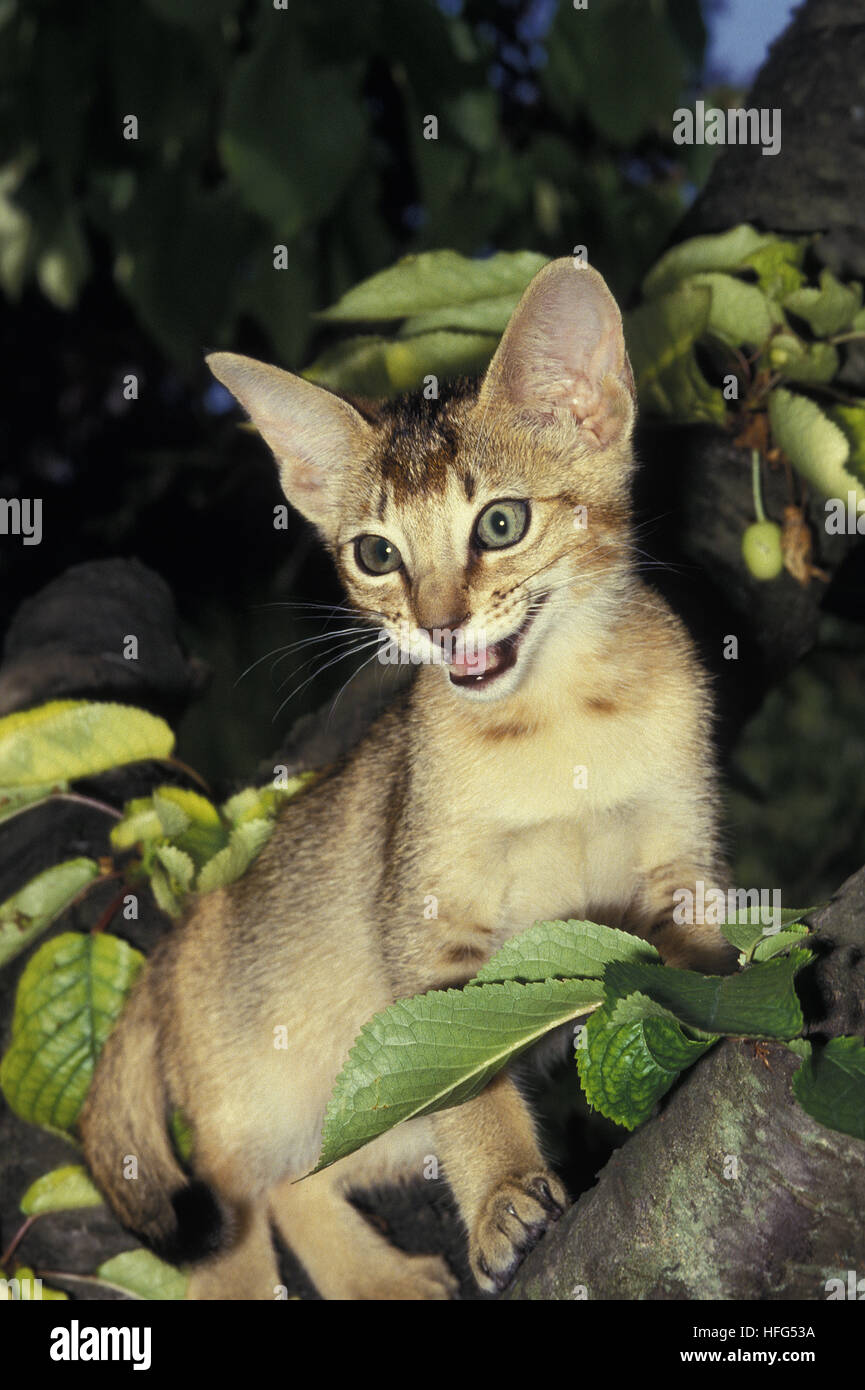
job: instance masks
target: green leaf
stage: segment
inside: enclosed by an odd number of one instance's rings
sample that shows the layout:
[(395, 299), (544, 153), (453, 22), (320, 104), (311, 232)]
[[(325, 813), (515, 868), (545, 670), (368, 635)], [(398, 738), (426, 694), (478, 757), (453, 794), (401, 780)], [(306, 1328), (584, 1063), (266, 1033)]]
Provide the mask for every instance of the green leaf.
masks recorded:
[(711, 291), (711, 302), (706, 330), (730, 346), (737, 347), (741, 345), (760, 346), (768, 340), (775, 325), (783, 320), (782, 314), (758, 287), (744, 282), (729, 274), (709, 272), (690, 277), (684, 284), (704, 286)]
[(163, 823), (154, 807), (152, 797), (131, 799), (125, 806), (123, 818), (114, 825), (110, 833), (110, 841), (113, 848), (119, 851), (130, 849), (140, 844), (146, 846), (163, 839), (165, 835)]
[(583, 978), (602, 979), (606, 965), (613, 961), (641, 961), (645, 963), (660, 963), (658, 952), (651, 944), (629, 933), (587, 921), (567, 920), (540, 921), (511, 939), (484, 964), (473, 982), (501, 982), (506, 980), (539, 981), (557, 978)]
[(64, 933), (43, 944), (28, 963), (18, 985), (10, 1045), (0, 1065), (0, 1086), (12, 1110), (26, 1121), (69, 1135), (73, 1131), (103, 1045), (144, 962), (144, 957), (122, 940), (107, 933), (87, 935)]
[(705, 286), (685, 285), (671, 293), (643, 305), (625, 316), (625, 334), (641, 405), (649, 410), (683, 421), (713, 421), (721, 424), (725, 417), (724, 401), (720, 391), (710, 387), (699, 368), (694, 353), (695, 342), (707, 332), (713, 295)]
[(20, 789), (9, 789), (0, 787), (0, 823), (33, 807), (49, 799), (53, 794), (68, 791), (69, 783), (61, 779), (57, 779), (42, 786), (30, 786)]
[(844, 1036), (831, 1039), (822, 1047), (815, 1047), (792, 1079), (793, 1090), (802, 1107), (816, 1120), (827, 1127), (865, 1140), (865, 1044), (857, 1037)]
[(754, 950), (752, 960), (759, 962), (766, 961), (784, 952), (801, 941), (810, 934), (809, 928), (803, 925), (797, 925), (781, 931), (773, 935), (766, 935), (757, 944)]
[(201, 867), (228, 843), (228, 834), (213, 803), (199, 793), (186, 789), (170, 786), (162, 786), (153, 793), (153, 803), (166, 835), (174, 841), (177, 847), (191, 857), (197, 867)]
[(142, 1249), (125, 1251), (104, 1263), (97, 1269), (97, 1276), (113, 1286), (127, 1291), (137, 1297), (146, 1300), (184, 1300), (189, 1277), (176, 1268), (160, 1260), (149, 1251)]
[(855, 316), (862, 306), (862, 286), (858, 284), (844, 285), (827, 269), (823, 269), (819, 276), (820, 286), (799, 288), (785, 298), (784, 307), (806, 321), (816, 337), (826, 338), (838, 334), (851, 327)]
[(390, 395), (420, 387), (428, 374), (444, 379), (462, 375), (475, 375), (485, 368), (494, 353), (498, 340), (496, 335), (442, 331), (422, 333), (407, 339), (383, 339), (371, 335), (369, 339), (350, 339), (325, 351), (303, 374), (308, 379), (331, 389), (350, 393)]
[(167, 872), (172, 882), (180, 892), (187, 892), (191, 887), (195, 872), (195, 865), (190, 855), (174, 845), (165, 844), (157, 847), (155, 856)]
[(578, 1071), (589, 1104), (613, 1121), (631, 1129), (646, 1119), (659, 1099), (669, 1090), (682, 1070), (691, 1065), (717, 1041), (716, 1037), (696, 1040), (688, 1037), (676, 1018), (646, 995), (636, 992), (605, 1005), (588, 1019), (584, 1042), (576, 1051)]
[(245, 822), (234, 827), (231, 832), (228, 845), (203, 865), (198, 875), (197, 890), (204, 893), (212, 891), (238, 879), (257, 856), (269, 839), (274, 829), (274, 822), (269, 819), (259, 819)]
[(362, 75), (362, 63), (350, 61), (341, 67), (316, 65), (299, 48), (296, 29), (276, 43), (265, 25), (253, 50), (233, 63), (219, 148), (223, 163), (248, 208), (261, 216), (286, 245), (306, 225), (315, 224), (333, 209), (351, 179), (362, 170), (368, 122), (357, 91)]
[(356, 1149), (403, 1120), (462, 1103), (478, 1094), (498, 1071), (551, 1029), (600, 1005), (603, 991), (596, 982), (578, 980), (470, 985), (462, 990), (435, 991), (396, 1002), (364, 1025), (337, 1080), (326, 1111), (318, 1171)]
[(479, 300), (463, 305), (450, 305), (406, 318), (399, 331), (399, 338), (407, 338), (440, 329), (470, 331), (501, 336), (520, 298), (519, 292)]
[[(7, 1294), (7, 1299), (14, 1301), (64, 1301), (68, 1299), (68, 1294), (41, 1284), (37, 1285), (35, 1272), (32, 1267), (18, 1266), (15, 1270), (12, 1278), (19, 1282), (10, 1285)], [(0, 1277), (4, 1277), (1, 1269), (0, 1271)]]
[(374, 398), (386, 396), (393, 393), (393, 387), (388, 373), (385, 352), (389, 339), (371, 334), (346, 338), (324, 349), (316, 359), (301, 373), (306, 379), (335, 391)]
[[(774, 931), (774, 921), (768, 929), (760, 919), (760, 909), (745, 907), (737, 912), (733, 921), (721, 924), (721, 930), (726, 939), (742, 953), (747, 960), (751, 959), (759, 942), (775, 940), (779, 932), (769, 937), (768, 932)], [(784, 928), (791, 927), (804, 917), (815, 911), (815, 906), (803, 909), (782, 909), (778, 926)], [(807, 934), (808, 928), (803, 928), (802, 935)]]
[(839, 355), (836, 349), (827, 342), (807, 343), (791, 333), (780, 333), (773, 338), (769, 348), (769, 364), (780, 372), (786, 380), (805, 383), (828, 383), (837, 374), (840, 363)]
[(805, 277), (800, 268), (804, 257), (805, 246), (803, 241), (797, 242), (774, 240), (769, 244), (745, 256), (742, 266), (756, 271), (758, 287), (777, 304), (805, 283)]
[(11, 959), (62, 914), (86, 884), (93, 881), (100, 873), (97, 863), (87, 857), (64, 862), (40, 873), (0, 906), (0, 966)]
[(837, 404), (827, 409), (826, 413), (842, 432), (847, 440), (850, 452), (847, 463), (849, 471), (854, 471), (861, 481), (865, 483), (865, 402), (853, 406)]
[(788, 457), (793, 465), (824, 499), (836, 497), (846, 498), (848, 491), (857, 491), (857, 480), (845, 467), (849, 454), (849, 445), (844, 434), (812, 400), (779, 387), (769, 393), (768, 412), (774, 442)]
[(794, 948), (787, 957), (774, 959), (729, 976), (706, 976), (680, 969), (623, 962), (610, 964), (605, 971), (604, 982), (609, 1000), (636, 992), (644, 993), (670, 1011), (682, 1023), (707, 1035), (723, 1034), (749, 1037), (786, 1039), (794, 1037), (803, 1030), (802, 1011), (793, 985), (794, 975), (812, 958), (809, 950)]
[(778, 245), (772, 233), (760, 233), (748, 224), (741, 224), (720, 235), (705, 235), (690, 239), (673, 247), (658, 260), (643, 282), (643, 293), (650, 298), (667, 293), (688, 277), (704, 272), (731, 272), (745, 268), (755, 253)]
[(173, 845), (163, 843), (156, 847), (150, 866), (150, 879), (151, 887), (159, 907), (170, 915), (176, 917), (182, 914), (186, 895), (190, 888), (195, 874), (195, 865), (191, 857), (184, 851)]
[(68, 700), (54, 702), (0, 719), (0, 785), (6, 794), (9, 789), (42, 786), (58, 778), (68, 781), (90, 776), (116, 766), (146, 759), (166, 759), (174, 748), (174, 734), (163, 720), (141, 709), (112, 703), (95, 703)]
[(43, 1175), (30, 1186), (21, 1201), (20, 1208), (25, 1215), (33, 1216), (48, 1212), (103, 1205), (103, 1198), (93, 1184), (84, 1167), (80, 1165), (67, 1165)]
[(221, 815), (232, 825), (239, 825), (249, 821), (275, 817), (282, 804), (316, 780), (318, 775), (316, 772), (303, 772), (289, 779), (285, 785), (276, 787), (270, 784), (259, 787), (246, 787), (224, 802), (220, 809)]
[(173, 1111), (170, 1118), (169, 1126), (172, 1140), (178, 1155), (183, 1162), (187, 1162), (192, 1156), (194, 1149), (194, 1130), (179, 1109)]
[(61, 213), (58, 221), (52, 229), (47, 243), (39, 254), (36, 267), (36, 278), (42, 293), (58, 309), (68, 311), (76, 305), (80, 292), (90, 273), (90, 257), (79, 213), (68, 205)]
[(486, 259), (471, 259), (451, 250), (439, 250), (404, 257), (393, 266), (361, 282), (346, 293), (337, 303), (320, 313), (317, 317), (330, 322), (376, 321), (402, 318), (441, 309), (446, 310), (510, 296), (518, 299), (533, 277), (548, 262), (545, 256), (530, 251), (502, 252)]

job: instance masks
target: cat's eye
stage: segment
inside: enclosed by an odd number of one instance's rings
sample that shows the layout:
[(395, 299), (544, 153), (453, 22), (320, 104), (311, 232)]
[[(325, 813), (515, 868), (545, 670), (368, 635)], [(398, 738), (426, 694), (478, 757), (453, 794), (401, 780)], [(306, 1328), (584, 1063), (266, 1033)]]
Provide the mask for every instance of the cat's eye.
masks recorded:
[(529, 508), (527, 502), (515, 500), (506, 500), (492, 503), (481, 512), (475, 525), (474, 538), (475, 544), (482, 549), (498, 549), (514, 545), (522, 538), (526, 531), (529, 520)]
[(384, 537), (370, 534), (359, 537), (355, 542), (355, 559), (360, 569), (369, 574), (380, 575), (392, 572), (400, 568), (402, 564), (402, 557), (399, 549)]

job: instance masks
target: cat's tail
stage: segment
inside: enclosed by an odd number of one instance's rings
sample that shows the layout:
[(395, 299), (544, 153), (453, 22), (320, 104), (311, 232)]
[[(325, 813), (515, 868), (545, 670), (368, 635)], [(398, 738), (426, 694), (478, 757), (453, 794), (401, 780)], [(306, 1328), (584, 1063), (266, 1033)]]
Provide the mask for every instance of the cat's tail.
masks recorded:
[(168, 1097), (159, 1055), (156, 1015), (146, 972), (127, 1002), (118, 1023), (105, 1044), (78, 1126), (92, 1175), (121, 1223), (172, 1264), (200, 1259), (220, 1247), (223, 1225), (222, 1211), (210, 1190), (201, 1182), (192, 1181), (184, 1171), (172, 1145), (168, 1125)]

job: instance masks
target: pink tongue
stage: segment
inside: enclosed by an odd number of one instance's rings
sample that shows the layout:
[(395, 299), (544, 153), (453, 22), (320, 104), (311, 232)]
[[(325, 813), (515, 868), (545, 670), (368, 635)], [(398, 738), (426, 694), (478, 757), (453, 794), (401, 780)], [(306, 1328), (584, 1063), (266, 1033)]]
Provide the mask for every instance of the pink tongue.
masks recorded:
[(450, 671), (456, 678), (460, 679), (474, 676), (479, 677), (496, 669), (500, 663), (499, 654), (496, 645), (488, 649), (479, 651), (470, 661), (451, 664)]

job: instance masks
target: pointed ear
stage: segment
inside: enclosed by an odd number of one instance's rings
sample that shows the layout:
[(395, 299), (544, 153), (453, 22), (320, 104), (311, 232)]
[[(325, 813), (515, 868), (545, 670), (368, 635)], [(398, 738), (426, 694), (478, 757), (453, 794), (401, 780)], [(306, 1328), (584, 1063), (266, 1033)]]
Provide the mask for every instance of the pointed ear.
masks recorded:
[(491, 399), (506, 401), (547, 421), (568, 416), (580, 427), (580, 437), (592, 448), (603, 448), (630, 434), (635, 414), (635, 394), (633, 377), (625, 348), (621, 315), (617, 305), (599, 272), (565, 257), (548, 264), (532, 280), (512, 316), (484, 380), (479, 403), (484, 409)]
[(328, 531), (337, 519), (343, 474), (365, 450), (373, 431), (351, 404), (295, 375), (236, 354), (219, 351), (205, 358), (211, 371), (247, 411), (252, 422), (273, 452), (278, 465), (282, 487), (288, 500), (314, 523)]

